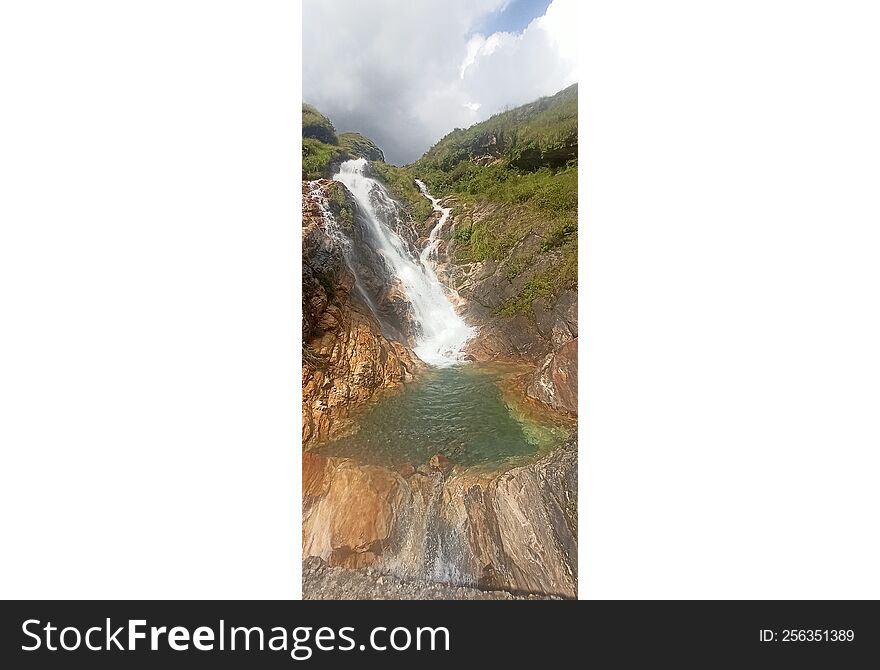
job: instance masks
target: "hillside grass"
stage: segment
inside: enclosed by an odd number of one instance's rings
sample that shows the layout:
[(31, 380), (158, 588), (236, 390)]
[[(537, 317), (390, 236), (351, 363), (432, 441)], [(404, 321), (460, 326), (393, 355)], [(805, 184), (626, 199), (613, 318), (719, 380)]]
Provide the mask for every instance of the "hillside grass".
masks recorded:
[(524, 172), (531, 172), (544, 167), (558, 170), (577, 159), (577, 85), (575, 84), (556, 94), (496, 115), (467, 129), (455, 129), (430, 148), (413, 166), (434, 193), (445, 194), (461, 191), (459, 181), (470, 173), (468, 164), (475, 159), (502, 159), (509, 167)]
[[(577, 84), (554, 95), (496, 115), (467, 129), (456, 129), (441, 140), (409, 168), (410, 173), (424, 181), (435, 196), (455, 196), (464, 212), (482, 210), (481, 217), (460, 215), (456, 227), (456, 263), (506, 259), (507, 278), (528, 274), (528, 278), (519, 294), (498, 309), (499, 315), (506, 316), (530, 312), (533, 301), (539, 298), (551, 299), (564, 289), (577, 287), (577, 218), (578, 196), (577, 163)], [(538, 238), (539, 244), (520, 244), (532, 235)]]
[(371, 161), (384, 161), (384, 153), (374, 142), (360, 133), (346, 132), (338, 135), (338, 142), (340, 147), (352, 158), (364, 158)]
[(411, 170), (380, 161), (374, 161), (371, 165), (380, 178), (384, 181), (392, 195), (406, 207), (417, 225), (426, 220), (433, 210), (431, 203), (421, 192), (415, 182), (415, 178)]
[(313, 138), (304, 137), (302, 141), (302, 180), (311, 180), (329, 177), (331, 164), (345, 160), (346, 153), (342, 147), (327, 144)]
[(349, 132), (337, 134), (335, 127), (330, 120), (311, 105), (302, 103), (302, 180), (311, 180), (330, 177), (335, 166), (348, 159), (362, 157), (370, 161), (384, 160), (384, 153), (372, 140), (359, 133)]
[(302, 134), (303, 138), (311, 138), (326, 144), (334, 145), (338, 143), (338, 140), (335, 129), (330, 119), (319, 112), (311, 105), (304, 103), (302, 105)]

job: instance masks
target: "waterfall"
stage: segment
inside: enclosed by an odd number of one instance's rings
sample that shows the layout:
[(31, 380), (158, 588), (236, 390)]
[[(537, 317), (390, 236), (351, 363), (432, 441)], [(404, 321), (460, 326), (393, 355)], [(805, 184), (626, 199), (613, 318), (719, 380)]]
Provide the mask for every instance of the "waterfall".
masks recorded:
[(439, 234), (442, 230), (451, 213), (451, 208), (445, 208), (440, 205), (438, 200), (429, 193), (425, 184), (420, 180), (415, 180), (421, 192), (431, 203), (434, 211), (439, 212), (441, 215), (437, 224), (430, 232), (428, 243), (420, 254), (420, 259), (423, 264), (431, 262), (431, 259), (436, 257), (436, 251), (440, 241)]
[(337, 174), (332, 177), (346, 186), (358, 203), (367, 220), (369, 237), (393, 276), (398, 279), (410, 303), (417, 328), (417, 336), (413, 350), (419, 358), (430, 365), (441, 367), (452, 365), (463, 360), (462, 348), (475, 332), (457, 313), (447, 294), (447, 290), (437, 278), (431, 258), (438, 242), (437, 234), (451, 211), (440, 207), (420, 182), (422, 191), (442, 213), (440, 222), (431, 233), (427, 247), (416, 257), (410, 246), (392, 226), (398, 219), (398, 206), (381, 183), (365, 174), (366, 159), (354, 159), (342, 163)]

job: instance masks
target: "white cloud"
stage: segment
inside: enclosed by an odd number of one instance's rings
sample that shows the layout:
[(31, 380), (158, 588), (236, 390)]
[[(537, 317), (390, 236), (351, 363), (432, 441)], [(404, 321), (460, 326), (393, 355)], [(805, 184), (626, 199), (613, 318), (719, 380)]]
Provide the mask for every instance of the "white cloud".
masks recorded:
[(460, 78), (464, 79), (467, 68), (473, 64), (480, 57), (490, 55), (500, 46), (506, 42), (508, 43), (516, 37), (510, 33), (502, 32), (498, 32), (486, 37), (478, 33), (470, 39), (467, 45), (467, 52), (464, 60), (460, 68)]
[(305, 0), (303, 27), (303, 96), (331, 118), (340, 131), (356, 130), (374, 139), (385, 151), (390, 162), (409, 163), (453, 128), (467, 126), (502, 110), (557, 91), (576, 80), (576, 0), (553, 0), (543, 17), (538, 17), (521, 33), (471, 34), (478, 19), (505, 6), (509, 0), (370, 0)]

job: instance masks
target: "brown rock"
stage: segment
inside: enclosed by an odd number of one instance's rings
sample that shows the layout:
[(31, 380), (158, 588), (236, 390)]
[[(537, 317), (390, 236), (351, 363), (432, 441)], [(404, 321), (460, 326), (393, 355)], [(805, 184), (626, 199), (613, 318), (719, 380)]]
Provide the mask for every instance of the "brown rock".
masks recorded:
[(400, 465), (398, 469), (398, 473), (403, 477), (407, 478), (413, 475), (416, 471), (414, 467), (411, 463), (405, 463)]
[(577, 337), (565, 344), (556, 352), (547, 356), (540, 367), (531, 380), (526, 390), (527, 395), (557, 410), (571, 414), (577, 415), (578, 384)]
[[(305, 444), (331, 437), (346, 421), (353, 411), (372, 399), (381, 391), (394, 388), (412, 380), (418, 365), (410, 350), (384, 332), (372, 310), (356, 287), (352, 266), (358, 270), (360, 283), (376, 283), (376, 292), (389, 283), (384, 265), (367, 244), (358, 244), (358, 236), (363, 234), (356, 219), (346, 232), (351, 235), (358, 255), (349, 259), (334, 239), (311, 193), (314, 186), (304, 181), (302, 242), (303, 250), (303, 349), (302, 404), (303, 440)], [(401, 309), (399, 292), (388, 291), (387, 302), (376, 305), (389, 313)], [(326, 201), (332, 204), (331, 187), (346, 193), (344, 186), (326, 180), (319, 182)]]
[[(324, 461), (323, 476), (326, 481), (320, 488), (324, 493), (303, 506), (303, 551), (305, 556), (319, 556), (331, 565), (343, 565), (349, 567), (364, 567), (375, 562), (392, 532), (395, 510), (400, 505), (401, 485), (405, 482), (387, 469), (371, 466), (360, 466), (347, 459), (315, 457)], [(310, 469), (317, 469), (314, 463), (310, 463)], [(310, 489), (314, 492), (315, 486), (310, 484)]]
[(572, 598), (577, 594), (577, 445), (571, 441), (536, 462), (499, 473), (465, 470), (455, 477), (442, 478), (436, 471), (432, 476), (406, 479), (387, 469), (356, 464), (347, 459), (329, 458), (321, 469), (326, 482), (320, 488), (326, 492), (303, 507), (303, 558), (319, 557), (331, 565), (395, 574), (403, 578), (432, 573), (435, 559), (454, 561), (455, 571), (448, 584), (479, 584), (481, 588)]
[(315, 497), (325, 495), (329, 489), (329, 480), (325, 475), (327, 459), (312, 453), (303, 453), (302, 458), (302, 473), (303, 497)]
[(450, 468), (450, 463), (449, 459), (445, 456), (438, 453), (431, 457), (428, 464), (431, 469), (439, 471), (446, 471)]

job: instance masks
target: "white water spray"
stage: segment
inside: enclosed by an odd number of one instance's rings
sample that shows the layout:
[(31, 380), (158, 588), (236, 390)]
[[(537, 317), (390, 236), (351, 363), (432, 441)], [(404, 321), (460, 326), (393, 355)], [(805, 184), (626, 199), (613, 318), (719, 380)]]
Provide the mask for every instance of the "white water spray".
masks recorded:
[(324, 194), (321, 185), (321, 181), (310, 181), (309, 196), (316, 205), (321, 215), (324, 226), (323, 227), (325, 233), (330, 239), (333, 244), (337, 246), (345, 253), (350, 249), (351, 243), (341, 229), (338, 223), (330, 210), (329, 204)]
[(437, 223), (430, 233), (428, 243), (422, 251), (420, 255), (420, 259), (423, 264), (427, 263), (436, 257), (436, 253), (440, 240), (439, 235), (446, 223), (451, 213), (451, 208), (445, 208), (440, 205), (438, 199), (434, 198), (428, 191), (426, 185), (420, 180), (415, 180), (421, 192), (431, 203), (434, 211), (439, 212), (441, 215)]
[[(450, 301), (445, 287), (439, 282), (429, 257), (431, 244), (436, 251), (437, 233), (448, 215), (448, 209), (432, 233), (425, 251), (416, 259), (403, 239), (388, 223), (396, 214), (398, 206), (380, 183), (363, 173), (368, 163), (364, 158), (344, 162), (333, 179), (344, 184), (358, 202), (368, 221), (372, 240), (394, 276), (398, 278), (412, 306), (419, 333), (413, 350), (419, 358), (430, 365), (444, 367), (463, 361), (463, 346), (476, 332), (463, 321)], [(423, 193), (442, 211), (424, 187), (420, 184)]]

